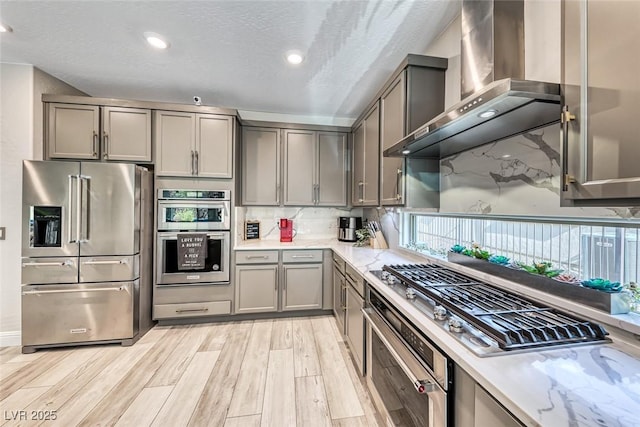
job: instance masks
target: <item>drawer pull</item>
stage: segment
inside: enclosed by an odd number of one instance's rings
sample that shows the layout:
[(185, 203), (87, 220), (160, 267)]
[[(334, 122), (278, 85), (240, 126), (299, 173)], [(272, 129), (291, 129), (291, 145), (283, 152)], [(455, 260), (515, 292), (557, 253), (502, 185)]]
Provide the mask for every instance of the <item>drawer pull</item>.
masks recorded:
[(314, 258), (314, 255), (292, 255), (292, 258), (296, 259), (299, 258)]
[(247, 256), (244, 258), (249, 259), (266, 259), (270, 258), (266, 255), (250, 255), (252, 256)]
[(198, 312), (207, 312), (208, 310), (208, 308), (199, 308), (195, 309), (175, 309), (176, 313), (181, 313)]
[(23, 263), (22, 266), (25, 267), (29, 266), (42, 267), (56, 267), (73, 266), (73, 261), (69, 260), (67, 260), (63, 262), (35, 262)]
[(121, 260), (117, 260), (99, 261), (89, 261), (82, 263), (85, 265), (117, 265), (128, 264), (128, 262), (125, 258)]
[(97, 292), (118, 291), (122, 291), (126, 289), (125, 287), (116, 287), (114, 288), (92, 288), (68, 289), (46, 290), (23, 291), (21, 295), (28, 295), (49, 294), (68, 293), (91, 292)]

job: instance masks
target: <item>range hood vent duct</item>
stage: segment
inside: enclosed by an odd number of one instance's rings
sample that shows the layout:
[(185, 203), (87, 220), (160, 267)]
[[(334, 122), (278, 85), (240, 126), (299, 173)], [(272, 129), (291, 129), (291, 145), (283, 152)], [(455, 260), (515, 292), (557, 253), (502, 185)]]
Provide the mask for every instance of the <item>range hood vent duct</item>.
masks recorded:
[(420, 127), (385, 151), (383, 156), (392, 157), (443, 158), (463, 151), (549, 125), (559, 121), (561, 110), (560, 84), (524, 80), (524, 1), (486, 0), (462, 0), (461, 80), (462, 101)]

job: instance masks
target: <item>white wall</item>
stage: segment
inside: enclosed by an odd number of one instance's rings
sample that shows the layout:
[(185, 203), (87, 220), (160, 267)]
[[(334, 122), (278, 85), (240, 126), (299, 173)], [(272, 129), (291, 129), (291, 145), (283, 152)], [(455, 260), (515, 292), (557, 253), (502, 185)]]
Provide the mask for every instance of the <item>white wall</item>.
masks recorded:
[(1, 101), (0, 124), (0, 226), (6, 227), (6, 240), (0, 242), (0, 345), (20, 345), (20, 300), (21, 211), (22, 160), (33, 158), (33, 69), (32, 65), (0, 64), (0, 97)]
[(30, 65), (0, 63), (0, 127), (0, 226), (6, 227), (6, 240), (0, 242), (0, 346), (13, 345), (20, 345), (21, 313), (20, 283), (21, 279), (20, 260), (21, 254), (22, 160), (42, 159), (43, 129), (43, 109), (41, 98), (43, 93), (58, 94), (83, 95), (84, 93)]

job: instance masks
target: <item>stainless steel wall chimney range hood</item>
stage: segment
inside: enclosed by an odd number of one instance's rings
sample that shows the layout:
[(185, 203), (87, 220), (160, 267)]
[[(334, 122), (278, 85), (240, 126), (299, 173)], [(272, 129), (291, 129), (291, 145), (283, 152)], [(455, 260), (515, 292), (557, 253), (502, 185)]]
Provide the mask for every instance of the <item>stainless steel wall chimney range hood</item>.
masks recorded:
[(425, 124), (383, 152), (387, 157), (441, 158), (485, 144), (523, 133), (527, 131), (546, 126), (560, 120), (561, 100), (559, 84), (524, 80), (524, 0), (509, 1), (495, 0), (462, 0), (461, 86), (463, 100)]

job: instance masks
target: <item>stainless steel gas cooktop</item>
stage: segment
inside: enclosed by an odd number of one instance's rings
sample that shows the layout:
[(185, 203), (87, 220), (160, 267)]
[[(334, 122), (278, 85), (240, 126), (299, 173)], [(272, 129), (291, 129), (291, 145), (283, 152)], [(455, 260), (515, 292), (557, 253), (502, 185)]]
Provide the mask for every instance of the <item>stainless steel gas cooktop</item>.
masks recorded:
[(404, 265), (387, 265), (381, 270), (372, 273), (396, 292), (403, 295), (412, 303), (479, 356), (513, 353), (513, 351), (592, 343), (609, 342), (607, 331), (600, 325), (543, 305), (492, 285), (483, 282), (436, 264), (408, 264)]

